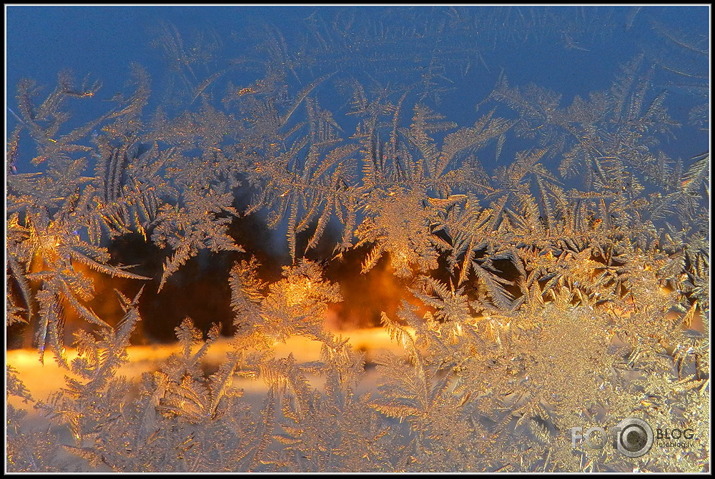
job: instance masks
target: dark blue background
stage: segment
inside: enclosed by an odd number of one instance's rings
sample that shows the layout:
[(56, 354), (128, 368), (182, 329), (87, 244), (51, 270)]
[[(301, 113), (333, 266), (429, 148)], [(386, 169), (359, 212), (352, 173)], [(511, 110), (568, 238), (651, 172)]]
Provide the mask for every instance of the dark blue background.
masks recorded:
[[(170, 22), (183, 34), (191, 30), (211, 30), (224, 40), (220, 54), (229, 59), (255, 47), (256, 39), (251, 37), (252, 32), (268, 23), (283, 33), (290, 48), (310, 17), (320, 16), (328, 21), (339, 11), (351, 11), (355, 16), (381, 22), (388, 8), (379, 7), (247, 7), (243, 6), (185, 7), (94, 6), (90, 7), (7, 6), (7, 97), (10, 108), (14, 108), (14, 88), (20, 78), (29, 77), (50, 89), (55, 85), (58, 71), (70, 68), (79, 80), (89, 74), (103, 82), (102, 94), (107, 98), (122, 88), (129, 75), (129, 64), (136, 61), (147, 69), (154, 79), (153, 88), (160, 88), (163, 64), (159, 51), (149, 47), (160, 22)], [(464, 78), (454, 94), (445, 97), (438, 110), (461, 125), (472, 124), (477, 117), (474, 108), (492, 89), (499, 74), (504, 70), (511, 85), (523, 85), (531, 82), (562, 94), (562, 106), (568, 105), (575, 95), (587, 96), (588, 92), (610, 88), (619, 66), (643, 50), (648, 55), (679, 54), (654, 28), (656, 24), (696, 37), (709, 35), (709, 10), (707, 6), (686, 7), (587, 7), (526, 7), (506, 13), (505, 7), (474, 7), (478, 15), (494, 17), (493, 29), (506, 40), (491, 45), (486, 41), (492, 33), (476, 40), (485, 64), (473, 66), (470, 77)], [(693, 98), (692, 91), (679, 87), (679, 82), (688, 85), (687, 79), (662, 72), (654, 79), (655, 87), (669, 90), (668, 106), (672, 115), (685, 126), (679, 130), (677, 140), (662, 147), (673, 157), (689, 158), (708, 149), (707, 135), (688, 127), (687, 111), (702, 98)], [(531, 15), (538, 19), (542, 11), (546, 19), (542, 25), (535, 24), (526, 41), (508, 41), (509, 23), (520, 16)], [(423, 10), (426, 18), (451, 7), (411, 7)], [(564, 29), (582, 50), (566, 48)], [(702, 75), (709, 74), (707, 58), (697, 65)], [(8, 115), (9, 127), (14, 126), (14, 117)]]

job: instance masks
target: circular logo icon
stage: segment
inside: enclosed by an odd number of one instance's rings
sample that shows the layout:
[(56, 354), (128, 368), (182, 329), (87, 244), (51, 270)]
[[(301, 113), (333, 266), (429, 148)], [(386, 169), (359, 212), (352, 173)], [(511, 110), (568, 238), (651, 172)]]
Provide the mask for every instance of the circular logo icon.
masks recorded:
[(654, 438), (651, 427), (643, 420), (636, 418), (626, 418), (618, 424), (620, 431), (617, 438), (617, 448), (620, 453), (628, 457), (635, 458), (643, 456), (651, 449)]

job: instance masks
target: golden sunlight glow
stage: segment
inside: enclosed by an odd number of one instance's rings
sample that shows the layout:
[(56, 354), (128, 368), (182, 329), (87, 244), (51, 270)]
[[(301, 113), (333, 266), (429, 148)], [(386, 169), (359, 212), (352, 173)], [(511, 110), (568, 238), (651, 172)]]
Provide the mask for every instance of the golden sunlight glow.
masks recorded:
[(289, 283), (286, 288), (286, 294), (288, 305), (293, 306), (299, 304), (305, 300), (314, 286), (309, 278), (301, 278), (296, 281)]

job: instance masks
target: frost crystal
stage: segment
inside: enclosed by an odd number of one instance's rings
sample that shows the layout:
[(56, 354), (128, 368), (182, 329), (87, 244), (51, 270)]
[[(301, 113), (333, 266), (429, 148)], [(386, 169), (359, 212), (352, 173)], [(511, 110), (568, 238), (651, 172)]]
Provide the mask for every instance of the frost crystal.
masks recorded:
[[(157, 88), (147, 69), (132, 64), (127, 90), (107, 98), (97, 81), (62, 72), (48, 93), (28, 79), (18, 83), (8, 134), (6, 220), (7, 325), (27, 328), (42, 361), (51, 354), (66, 374), (62, 387), (45, 398), (33, 398), (16, 367), (7, 366), (7, 470), (12, 472), (89, 471), (137, 472), (648, 471), (709, 471), (709, 154), (686, 144), (707, 128), (707, 42), (669, 25), (657, 9), (581, 8), (487, 8), (385, 9), (374, 19), (361, 8), (314, 12), (292, 33), (269, 26), (242, 39), (239, 57), (221, 58), (224, 41), (212, 32), (188, 34), (168, 21), (160, 24), (153, 44), (165, 58), (164, 87)], [(209, 286), (226, 292), (226, 314), (205, 327), (185, 313), (175, 330), (179, 348), (143, 374), (124, 374), (134, 366), (131, 344), (154, 295), (181, 288), (192, 270), (226, 263)], [(598, 91), (557, 91), (526, 82), (520, 68), (494, 63), (503, 56), (540, 45), (558, 45), (559, 55), (583, 58), (641, 27), (655, 37)], [(342, 308), (345, 284), (333, 267), (356, 256), (359, 264), (350, 275), (382, 273), (390, 279), (370, 287), (399, 290), (400, 308), (378, 315), (393, 344), (379, 355), (326, 327), (327, 317)], [(657, 431), (688, 431), (675, 447), (656, 437), (649, 453), (629, 458), (605, 439), (599, 448), (584, 439), (583, 430), (613, 427), (626, 418), (640, 418)], [(278, 232), (285, 251), (281, 277), (268, 273), (280, 254), (261, 258), (256, 245), (262, 228)], [(130, 236), (160, 255), (128, 266), (117, 259), (115, 245)], [(101, 95), (102, 112), (88, 122), (81, 108)], [(316, 346), (319, 354), (284, 349), (297, 338)], [(118, 297), (98, 296), (98, 286), (111, 282)], [(492, 93), (471, 98), (486, 81)], [(222, 338), (220, 323), (233, 329), (230, 339)], [(467, 120), (457, 114), (465, 101), (470, 106)], [(66, 344), (66, 326), (74, 333), (74, 344)], [(673, 157), (673, 144), (683, 148), (683, 158)]]

